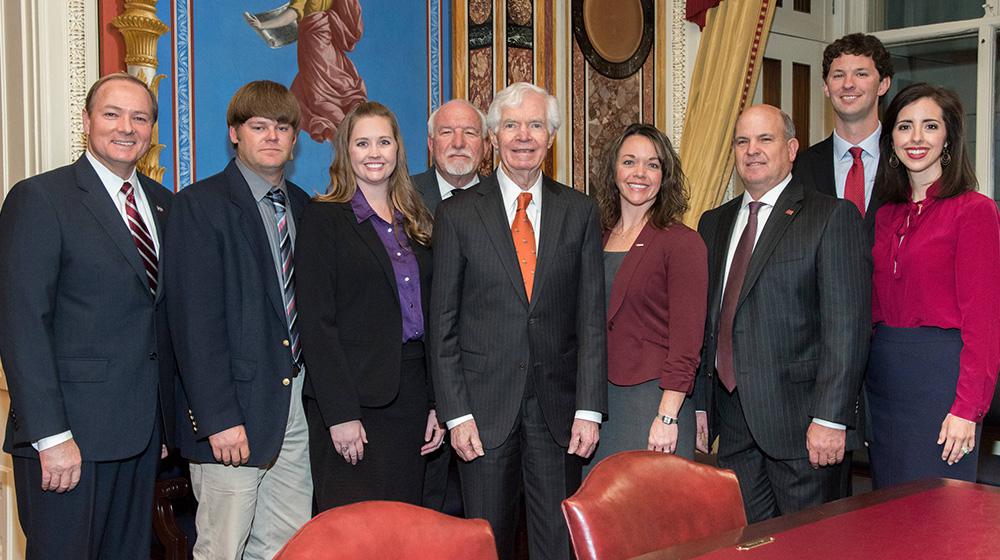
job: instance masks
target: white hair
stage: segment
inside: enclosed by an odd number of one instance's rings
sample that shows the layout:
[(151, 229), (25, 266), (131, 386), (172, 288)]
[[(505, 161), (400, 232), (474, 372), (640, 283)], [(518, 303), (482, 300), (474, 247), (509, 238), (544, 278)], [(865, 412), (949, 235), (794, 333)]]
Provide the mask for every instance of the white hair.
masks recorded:
[(480, 119), (481, 136), (485, 139), (488, 133), (486, 121), (486, 117), (482, 111), (466, 100), (457, 98), (444, 103), (432, 112), (429, 117), (427, 123), (428, 136), (434, 137), (434, 126), (437, 115), (443, 108), (452, 103), (461, 104), (473, 110)]
[(529, 92), (544, 96), (546, 100), (546, 120), (549, 133), (554, 134), (561, 125), (558, 102), (555, 97), (551, 95), (545, 90), (532, 84), (523, 81), (512, 84), (496, 93), (487, 113), (486, 120), (487, 127), (495, 133), (498, 132), (501, 118), (501, 113), (504, 108), (518, 107), (522, 104), (524, 95)]

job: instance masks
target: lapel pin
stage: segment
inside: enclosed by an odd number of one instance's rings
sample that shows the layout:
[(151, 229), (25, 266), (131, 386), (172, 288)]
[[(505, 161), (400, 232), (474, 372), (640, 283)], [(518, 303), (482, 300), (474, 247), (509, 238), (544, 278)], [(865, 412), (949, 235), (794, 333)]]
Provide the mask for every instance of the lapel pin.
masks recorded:
[(794, 210), (789, 208), (790, 209), (786, 209), (785, 213), (786, 215), (791, 216), (794, 214)]
[(165, 210), (162, 207), (157, 205), (156, 208), (157, 211), (162, 213)]

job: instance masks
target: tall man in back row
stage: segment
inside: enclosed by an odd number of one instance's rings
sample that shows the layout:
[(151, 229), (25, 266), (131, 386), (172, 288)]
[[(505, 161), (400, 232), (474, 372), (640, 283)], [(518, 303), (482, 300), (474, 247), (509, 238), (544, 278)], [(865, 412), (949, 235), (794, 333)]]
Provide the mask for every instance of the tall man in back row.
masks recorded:
[(28, 560), (149, 558), (154, 482), (163, 439), (171, 433), (172, 396), (174, 368), (166, 328), (159, 261), (166, 217), (172, 197), (169, 191), (136, 170), (136, 164), (149, 148), (158, 103), (142, 81), (127, 74), (113, 74), (96, 81), (86, 97), (83, 119), (87, 151), (74, 163), (14, 184), (0, 212), (0, 350), (12, 400), (3, 450), (12, 454), (19, 518), (27, 540)]
[(874, 191), (874, 180), (880, 157), (879, 140), (881, 125), (878, 116), (879, 102), (890, 88), (893, 71), (890, 55), (881, 42), (874, 36), (857, 33), (844, 36), (826, 47), (823, 54), (823, 92), (830, 101), (834, 114), (834, 130), (829, 137), (803, 151), (795, 161), (794, 172), (803, 182), (825, 194), (853, 202), (861, 213), (869, 241), (873, 241), (875, 214), (882, 203)]
[(709, 309), (699, 382), (706, 403), (714, 403), (710, 415), (719, 436), (719, 465), (736, 471), (748, 519), (752, 523), (842, 497), (849, 472), (850, 452), (861, 444), (857, 431), (860, 382), (867, 358), (870, 332), (871, 260), (856, 206), (815, 191), (791, 173), (798, 145), (791, 119), (775, 107), (761, 105), (748, 108), (737, 121), (733, 143), (737, 170), (747, 189), (742, 195), (703, 215), (698, 227), (709, 253)]
[(460, 458), (459, 469), (466, 517), (486, 518), (493, 527), (501, 560), (512, 559), (522, 479), (526, 504), (529, 552), (533, 559), (570, 557), (568, 533), (559, 504), (579, 487), (583, 459), (593, 454), (607, 399), (601, 237), (596, 205), (590, 198), (542, 175), (541, 166), (560, 123), (556, 99), (537, 87), (521, 81), (497, 93), (486, 117), (491, 139), (502, 160), (495, 173), (468, 192), (444, 201), (437, 210), (434, 232), (434, 276), (428, 336), (432, 350), (431, 363), (439, 414), (451, 431), (451, 444)]

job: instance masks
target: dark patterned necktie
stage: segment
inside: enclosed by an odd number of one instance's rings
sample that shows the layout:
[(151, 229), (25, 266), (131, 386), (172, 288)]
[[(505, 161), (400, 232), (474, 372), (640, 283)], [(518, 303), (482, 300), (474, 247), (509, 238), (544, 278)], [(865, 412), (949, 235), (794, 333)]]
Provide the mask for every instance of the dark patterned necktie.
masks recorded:
[(273, 205), (278, 234), (282, 276), (282, 289), (285, 303), (285, 310), (287, 319), (291, 353), (295, 364), (301, 364), (301, 349), (297, 321), (297, 315), (292, 242), (288, 225), (284, 193), (279, 188), (275, 187), (270, 190), (266, 196)]
[(145, 269), (150, 290), (155, 295), (158, 283), (158, 259), (154, 243), (151, 234), (137, 208), (133, 186), (125, 181), (120, 191), (125, 197), (125, 207), (128, 225), (131, 235), (139, 253)]

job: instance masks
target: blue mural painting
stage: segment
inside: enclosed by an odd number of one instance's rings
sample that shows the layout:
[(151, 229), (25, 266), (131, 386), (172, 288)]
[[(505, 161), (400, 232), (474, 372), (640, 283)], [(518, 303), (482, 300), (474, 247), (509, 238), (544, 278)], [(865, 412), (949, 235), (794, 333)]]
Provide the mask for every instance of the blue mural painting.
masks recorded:
[(305, 102), (307, 119), (298, 139), (295, 157), (289, 168), (291, 180), (311, 192), (324, 192), (328, 181), (327, 169), (332, 160), (331, 127), (338, 124), (343, 112), (364, 96), (388, 105), (399, 118), (411, 173), (426, 169), (426, 121), (428, 113), (450, 97), (450, 1), (441, 0), (293, 0), (289, 3), (301, 11), (293, 12), (283, 0), (175, 0), (158, 3), (158, 15), (171, 29), (159, 40), (159, 72), (167, 77), (160, 82), (160, 142), (166, 146), (161, 155), (165, 185), (179, 188), (221, 171), (233, 154), (227, 135), (225, 114), (228, 101), (238, 86), (256, 79), (271, 79), (290, 87)]

